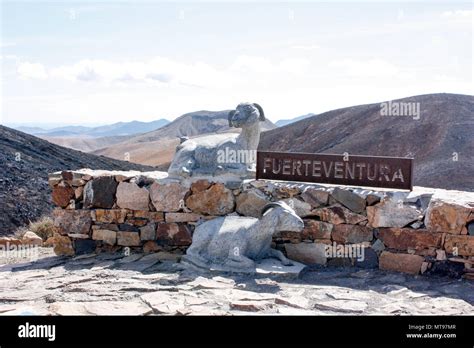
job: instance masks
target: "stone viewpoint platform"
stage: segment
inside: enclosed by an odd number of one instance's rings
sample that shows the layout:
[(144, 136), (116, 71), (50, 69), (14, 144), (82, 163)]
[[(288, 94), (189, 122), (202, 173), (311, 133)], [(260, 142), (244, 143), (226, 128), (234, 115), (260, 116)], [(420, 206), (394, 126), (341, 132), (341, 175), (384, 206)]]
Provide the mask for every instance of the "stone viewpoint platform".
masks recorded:
[(272, 247), (283, 252), (289, 259), (311, 266), (341, 266), (402, 272), (417, 275), (446, 275), (474, 279), (474, 198), (474, 193), (415, 187), (412, 192), (326, 185), (256, 180), (237, 182), (217, 182), (206, 179), (180, 181), (169, 178), (165, 172), (118, 172), (84, 170), (66, 171), (49, 174), (53, 200), (57, 207), (54, 211), (55, 225), (58, 231), (50, 241), (57, 255), (78, 255), (104, 252), (137, 253), (156, 253), (162, 255), (183, 255), (191, 242), (195, 227), (204, 221), (220, 216), (239, 215), (259, 218), (263, 207), (269, 202), (282, 200), (292, 207), (303, 220), (305, 226), (302, 232), (281, 232), (274, 236)]

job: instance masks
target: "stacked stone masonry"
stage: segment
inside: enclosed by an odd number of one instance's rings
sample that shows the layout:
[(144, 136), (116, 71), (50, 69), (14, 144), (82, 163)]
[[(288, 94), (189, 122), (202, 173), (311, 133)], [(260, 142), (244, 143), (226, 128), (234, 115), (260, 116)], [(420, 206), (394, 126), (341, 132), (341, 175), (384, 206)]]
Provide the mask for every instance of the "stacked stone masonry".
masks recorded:
[[(449, 274), (474, 279), (474, 213), (474, 193), (415, 187), (413, 191), (376, 190), (325, 185), (253, 180), (241, 182), (215, 182), (204, 179), (188, 182), (168, 178), (164, 172), (114, 172), (82, 170), (50, 173), (49, 180), (55, 205), (54, 218), (57, 229), (53, 242), (57, 254), (71, 255), (107, 251), (119, 251), (126, 247), (131, 251), (184, 253), (191, 242), (195, 226), (203, 221), (226, 215), (238, 215), (259, 217), (262, 209), (268, 202), (282, 200), (288, 203), (306, 223), (303, 232), (281, 232), (273, 238), (273, 247), (280, 250), (290, 258), (308, 265), (353, 266), (417, 274)], [(358, 249), (360, 254), (349, 254)]]

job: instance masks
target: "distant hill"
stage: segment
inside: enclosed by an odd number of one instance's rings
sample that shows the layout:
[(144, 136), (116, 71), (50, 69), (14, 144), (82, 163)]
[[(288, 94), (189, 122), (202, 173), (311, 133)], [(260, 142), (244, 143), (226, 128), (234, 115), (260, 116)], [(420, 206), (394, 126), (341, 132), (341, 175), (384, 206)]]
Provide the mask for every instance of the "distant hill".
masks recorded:
[(414, 185), (450, 189), (474, 191), (474, 96), (453, 94), (429, 94), (400, 99), (395, 102), (420, 103), (420, 116), (418, 120), (406, 116), (381, 116), (381, 103), (349, 107), (331, 111), (307, 118), (291, 124), (262, 133), (259, 149), (277, 151), (334, 153), (339, 154), (346, 152), (350, 154), (406, 157), (413, 156), (415, 160), (414, 177)]
[[(174, 155), (176, 147), (179, 143), (179, 137), (185, 136), (190, 137), (213, 133), (232, 132), (239, 132), (239, 128), (230, 128), (228, 125), (228, 114), (230, 110), (222, 111), (198, 111), (184, 114), (165, 126), (157, 130), (135, 136), (123, 142), (109, 146), (95, 151), (92, 153), (107, 156), (113, 158), (122, 159), (125, 153), (130, 154), (130, 161), (150, 165), (160, 166), (166, 170), (166, 164), (170, 163)], [(271, 121), (267, 120), (261, 123), (262, 130), (268, 130), (277, 128)]]
[(315, 114), (314, 113), (310, 113), (305, 115), (300, 116), (290, 119), (285, 119), (279, 120), (274, 124), (278, 127), (280, 127), (299, 121), (305, 119), (309, 117), (315, 116)]
[(108, 125), (95, 127), (75, 126), (66, 126), (47, 129), (43, 129), (39, 127), (13, 127), (16, 129), (32, 135), (47, 137), (79, 136), (90, 137), (100, 137), (121, 136), (138, 134), (155, 130), (171, 122), (163, 118), (155, 121), (147, 122), (136, 121), (126, 122), (120, 122)]
[(155, 168), (93, 155), (65, 148), (28, 134), (0, 125), (0, 235), (10, 234), (19, 226), (27, 224), (29, 220), (33, 221), (51, 210), (51, 193), (47, 180), (48, 173), (61, 170), (71, 170), (83, 168), (114, 170), (140, 170), (144, 171), (155, 170)]

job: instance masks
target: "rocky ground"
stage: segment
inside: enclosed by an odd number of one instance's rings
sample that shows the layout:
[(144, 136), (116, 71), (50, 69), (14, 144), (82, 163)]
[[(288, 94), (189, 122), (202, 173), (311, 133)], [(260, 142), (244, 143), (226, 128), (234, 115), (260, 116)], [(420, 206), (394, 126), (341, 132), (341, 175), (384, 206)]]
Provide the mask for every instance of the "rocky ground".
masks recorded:
[(406, 275), (375, 270), (364, 270), (353, 268), (325, 268), (309, 270), (296, 279), (280, 276), (251, 276), (202, 273), (184, 268), (174, 260), (177, 256), (165, 253), (128, 255), (104, 253), (71, 258), (54, 256), (51, 249), (41, 248), (37, 261), (2, 259), (0, 270), (0, 313), (7, 315), (82, 315), (150, 315), (154, 314), (177, 315), (232, 315), (265, 314), (296, 315), (376, 315), (436, 315), (474, 314), (474, 283), (464, 280)]

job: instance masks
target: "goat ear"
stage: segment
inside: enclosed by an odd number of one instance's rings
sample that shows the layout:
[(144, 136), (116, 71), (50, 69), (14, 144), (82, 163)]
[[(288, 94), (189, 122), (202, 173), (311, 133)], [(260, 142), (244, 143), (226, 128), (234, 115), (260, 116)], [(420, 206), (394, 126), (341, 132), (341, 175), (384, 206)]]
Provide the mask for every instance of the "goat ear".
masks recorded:
[(234, 116), (235, 112), (235, 110), (231, 110), (228, 115), (228, 117), (229, 127), (233, 127), (232, 122), (232, 117)]
[(259, 112), (259, 120), (261, 121), (265, 121), (265, 117), (263, 109), (259, 104), (255, 103), (253, 103), (253, 106), (257, 108)]

